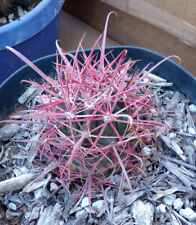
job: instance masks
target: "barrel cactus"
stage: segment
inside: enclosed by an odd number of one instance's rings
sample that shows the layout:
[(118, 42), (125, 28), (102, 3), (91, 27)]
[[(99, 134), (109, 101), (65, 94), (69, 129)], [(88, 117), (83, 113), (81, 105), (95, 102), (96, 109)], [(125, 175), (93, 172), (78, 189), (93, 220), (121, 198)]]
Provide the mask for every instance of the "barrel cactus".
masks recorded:
[[(160, 131), (165, 129), (164, 125), (156, 121), (150, 110), (159, 111), (156, 102), (152, 99), (153, 95), (149, 90), (150, 81), (146, 83), (141, 81), (149, 74), (144, 72), (149, 65), (140, 71), (133, 68), (137, 60), (125, 60), (126, 56), (126, 51), (121, 52), (117, 57), (113, 57), (111, 52), (105, 52), (106, 35), (108, 22), (111, 12), (107, 18), (102, 41), (101, 48), (98, 44), (102, 37), (100, 36), (88, 54), (81, 48), (81, 41), (75, 54), (67, 52), (60, 48), (58, 42), (56, 43), (57, 49), (61, 59), (57, 56), (56, 61), (56, 68), (57, 76), (54, 78), (48, 76), (41, 71), (30, 61), (18, 52), (10, 47), (6, 47), (17, 55), (38, 73), (45, 81), (40, 84), (33, 81), (26, 81), (35, 87), (40, 102), (32, 109), (15, 116), (13, 118), (20, 118), (20, 124), (24, 121), (31, 124), (42, 123), (44, 128), (39, 132), (39, 138), (38, 142), (40, 155), (47, 159), (48, 164), (52, 163), (52, 168), (59, 177), (62, 183), (82, 181), (85, 188), (98, 188), (102, 185), (112, 185), (110, 177), (121, 170), (131, 190), (130, 172), (136, 168), (141, 166), (143, 157), (141, 149), (148, 144), (152, 143), (153, 139)], [(149, 72), (158, 66), (156, 64)], [(108, 55), (113, 59), (109, 60)]]

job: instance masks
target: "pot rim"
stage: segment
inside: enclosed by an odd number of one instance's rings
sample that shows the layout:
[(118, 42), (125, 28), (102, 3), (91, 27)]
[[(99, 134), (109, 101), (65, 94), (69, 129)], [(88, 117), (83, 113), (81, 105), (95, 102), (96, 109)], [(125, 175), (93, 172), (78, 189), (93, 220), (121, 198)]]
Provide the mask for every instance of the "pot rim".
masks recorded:
[[(27, 65), (25, 65), (12, 74), (11, 76), (0, 85), (0, 118), (2, 118), (6, 115), (12, 111), (12, 106), (16, 103), (17, 99), (21, 95), (28, 84), (21, 84), (21, 80), (36, 80), (41, 77), (31, 68)], [(162, 77), (167, 79), (169, 82), (173, 82), (176, 89), (186, 95), (190, 99), (191, 103), (196, 104), (196, 77), (195, 77), (181, 66), (169, 59), (155, 69), (155, 74)], [(120, 54), (123, 50), (127, 50), (127, 59), (137, 59), (139, 58), (143, 60), (137, 62), (136, 66), (140, 68), (144, 68), (149, 62), (159, 63), (165, 56), (151, 50), (135, 46), (109, 46), (105, 48), (107, 53), (114, 50), (112, 56)], [(56, 71), (53, 63), (56, 61), (56, 54), (50, 54), (32, 62), (36, 65), (45, 73), (49, 75)], [(85, 49), (86, 54), (90, 54), (89, 53), (91, 49)], [(50, 63), (48, 68), (46, 63)], [(75, 51), (71, 51), (70, 53), (75, 53)], [(101, 50), (95, 49), (99, 52)], [(80, 53), (78, 56), (80, 57)]]

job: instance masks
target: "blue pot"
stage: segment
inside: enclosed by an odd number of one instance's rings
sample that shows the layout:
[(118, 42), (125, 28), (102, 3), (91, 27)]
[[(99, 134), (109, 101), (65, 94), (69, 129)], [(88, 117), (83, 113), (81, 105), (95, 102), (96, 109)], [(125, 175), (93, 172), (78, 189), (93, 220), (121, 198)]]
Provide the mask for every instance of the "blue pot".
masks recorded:
[(34, 60), (49, 54), (55, 53), (56, 49), (55, 45), (55, 41), (59, 38), (59, 13), (62, 6), (65, 0), (42, 0), (35, 8), (19, 19), (9, 24), (0, 27), (0, 85), (11, 74), (19, 68), (24, 64), (21, 60), (17, 58), (10, 52), (5, 49), (6, 46), (10, 46), (14, 48), (29, 58), (29, 59)]
[[(10, 113), (11, 113), (19, 97), (24, 91), (27, 84), (23, 83), (21, 85), (21, 80), (34, 80), (39, 81), (40, 77), (37, 73), (28, 66), (23, 67), (11, 75), (0, 87), (0, 117), (1, 119)], [(196, 104), (196, 78), (191, 74), (173, 61), (171, 60), (167, 60), (152, 72), (166, 79), (170, 82), (173, 82), (175, 88), (183, 93), (190, 99), (192, 103)], [(126, 59), (142, 59), (138, 62), (134, 65), (141, 69), (149, 63), (152, 62), (155, 64), (165, 58), (165, 57), (153, 51), (146, 49), (138, 47), (126, 46), (120, 46), (116, 47), (108, 47), (105, 52), (112, 51), (112, 55), (115, 57), (121, 52), (126, 49), (127, 51), (127, 55)], [(50, 75), (55, 74), (54, 62), (56, 61), (56, 55), (54, 54), (42, 58), (34, 62), (44, 73)], [(90, 50), (86, 49), (86, 54), (89, 54)], [(109, 61), (111, 56), (111, 53), (108, 57)], [(81, 58), (79, 54), (79, 56), (82, 61), (82, 56)], [(15, 55), (14, 58), (18, 58)]]

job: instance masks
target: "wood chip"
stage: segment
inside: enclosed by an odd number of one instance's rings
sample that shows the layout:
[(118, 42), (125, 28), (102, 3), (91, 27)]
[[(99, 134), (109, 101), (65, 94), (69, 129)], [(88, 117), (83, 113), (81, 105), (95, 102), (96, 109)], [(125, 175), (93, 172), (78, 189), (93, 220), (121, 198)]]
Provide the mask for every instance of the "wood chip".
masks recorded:
[(176, 192), (183, 191), (183, 192), (187, 192), (187, 189), (181, 186), (178, 186), (170, 189), (164, 190), (166, 191), (161, 191), (154, 195), (153, 195), (152, 199), (155, 201), (156, 201), (161, 198), (168, 195), (172, 194)]
[(182, 149), (180, 147), (173, 138), (172, 141), (169, 137), (162, 135), (160, 136), (164, 143), (178, 155), (181, 159), (185, 161), (186, 159), (186, 157), (182, 154), (184, 153)]
[(35, 92), (36, 94), (36, 89), (32, 86), (30, 87), (19, 97), (18, 101), (20, 104), (24, 104), (29, 98), (30, 96), (30, 98), (34, 97)]
[(115, 207), (114, 206), (114, 210), (112, 210), (116, 213), (123, 209), (124, 208), (128, 206), (129, 206), (140, 197), (144, 195), (145, 191), (137, 191), (139, 192), (134, 192), (128, 195), (121, 196), (121, 204), (123, 205), (119, 205)]
[(182, 94), (181, 93), (177, 91), (178, 92), (175, 92), (174, 96), (173, 96), (168, 104), (167, 103), (166, 109), (168, 110), (175, 109), (175, 108), (182, 98)]
[(40, 213), (40, 217), (38, 221), (37, 225), (64, 225), (64, 222), (60, 219), (62, 212), (63, 209), (60, 204), (56, 203), (54, 207), (52, 206), (50, 206), (44, 209), (43, 212)]
[(28, 185), (24, 187), (22, 191), (26, 193), (29, 193), (39, 188), (44, 186), (47, 181), (45, 178), (44, 180), (40, 181), (38, 181), (34, 183), (26, 184)]
[(193, 181), (191, 181), (191, 179), (180, 171), (180, 169), (174, 164), (170, 162), (163, 160), (161, 160), (161, 162), (163, 165), (165, 167), (172, 173), (177, 177), (178, 177), (179, 181), (180, 179), (182, 183), (188, 188), (192, 189)]
[(175, 158), (169, 157), (165, 155), (158, 153), (158, 155), (159, 157), (168, 161), (174, 162), (175, 163), (179, 165), (182, 165), (187, 168), (191, 170), (196, 171), (196, 166), (189, 164), (183, 161), (179, 160)]
[(144, 74), (148, 74), (147, 77), (151, 79), (151, 81), (158, 83), (159, 82), (167, 82), (167, 80), (163, 78), (152, 73), (148, 73), (148, 71), (144, 71)]
[(0, 193), (5, 193), (5, 192), (21, 190), (22, 188), (30, 182), (37, 177), (37, 174), (27, 173), (29, 174), (24, 174), (20, 176), (8, 179), (8, 180), (1, 181), (0, 184)]
[(19, 131), (20, 127), (15, 124), (9, 124), (1, 128), (0, 129), (0, 140), (6, 141), (10, 139), (12, 137)]

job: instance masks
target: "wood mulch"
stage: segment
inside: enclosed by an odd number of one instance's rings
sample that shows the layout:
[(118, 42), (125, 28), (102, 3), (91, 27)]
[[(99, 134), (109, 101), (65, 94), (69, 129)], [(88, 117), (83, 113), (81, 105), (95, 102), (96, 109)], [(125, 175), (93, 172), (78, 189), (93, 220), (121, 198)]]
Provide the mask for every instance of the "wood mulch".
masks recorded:
[[(192, 225), (196, 224), (196, 106), (192, 104), (184, 95), (173, 88), (171, 83), (159, 78), (153, 78), (151, 88), (155, 93), (154, 98), (160, 105), (161, 114), (152, 111), (158, 121), (165, 123), (169, 128), (167, 131), (159, 136), (154, 144), (143, 149), (143, 154), (146, 154), (147, 158), (139, 172), (130, 178), (134, 191), (130, 193), (128, 186), (124, 180), (121, 173), (115, 175), (110, 179), (120, 187), (116, 188), (109, 187), (105, 188), (105, 197), (109, 207), (105, 206), (103, 195), (101, 193), (92, 193), (91, 217), (89, 214), (89, 203), (88, 194), (82, 195), (80, 199), (76, 202), (75, 201), (78, 192), (77, 188), (69, 192), (69, 187), (58, 190), (61, 184), (60, 181), (54, 181), (54, 174), (50, 173), (50, 167), (44, 168), (44, 161), (40, 159), (33, 143), (20, 143), (13, 140), (32, 139), (32, 134), (27, 131), (10, 124), (0, 129), (0, 144), (1, 148), (0, 157), (0, 217), (1, 225), (15, 224), (30, 225), (77, 225), (88, 224), (141, 225)], [(27, 106), (32, 105), (33, 99), (35, 99), (34, 90), (29, 89), (20, 97), (19, 102)], [(35, 182), (31, 182), (40, 175), (44, 171), (47, 175)], [(33, 140), (38, 139), (38, 136), (34, 135)], [(28, 124), (23, 124), (27, 129)]]

